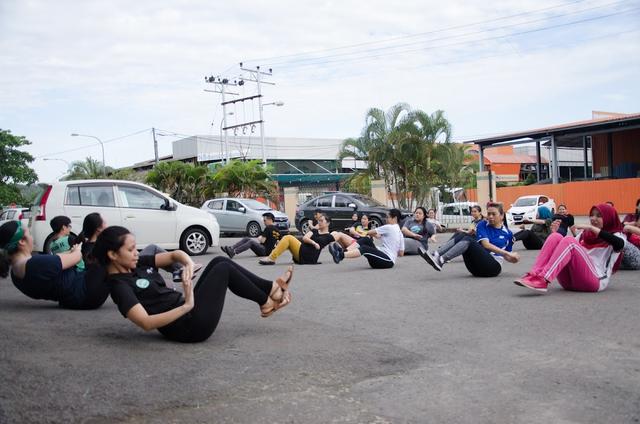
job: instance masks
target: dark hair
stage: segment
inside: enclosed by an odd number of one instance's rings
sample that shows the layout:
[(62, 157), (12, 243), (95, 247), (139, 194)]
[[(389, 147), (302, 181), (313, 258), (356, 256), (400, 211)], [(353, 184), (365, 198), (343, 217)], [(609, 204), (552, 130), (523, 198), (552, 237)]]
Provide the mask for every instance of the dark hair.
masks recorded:
[(262, 215), (263, 218), (267, 218), (273, 221), (275, 221), (275, 217), (273, 213), (269, 212), (267, 212)]
[(50, 220), (50, 225), (54, 233), (58, 233), (62, 230), (63, 226), (69, 226), (71, 223), (71, 219), (66, 216), (57, 216)]
[(19, 225), (21, 225), (21, 221), (10, 221), (0, 226), (0, 277), (5, 278), (8, 276), (10, 268), (10, 256), (17, 251), (17, 247), (6, 249), (3, 247), (10, 242), (17, 230)]
[[(497, 208), (498, 210), (500, 215), (504, 215), (505, 214), (503, 204), (504, 203), (491, 201), (486, 203), (488, 204), (486, 205), (487, 209), (491, 207)], [(503, 219), (503, 224), (507, 229), (508, 227), (507, 219)]]
[(424, 215), (425, 219), (424, 217), (425, 221), (428, 215), (427, 211), (424, 207), (420, 206), (419, 206), (414, 210), (418, 210), (418, 209), (422, 211)]
[(108, 254), (109, 251), (117, 251), (123, 246), (125, 238), (129, 234), (131, 234), (129, 230), (120, 226), (110, 226), (100, 233), (93, 248), (92, 255), (98, 262), (104, 266), (108, 265), (110, 261)]
[(93, 237), (98, 229), (102, 226), (104, 221), (100, 214), (96, 212), (87, 215), (84, 219), (81, 233), (78, 235), (78, 239), (83, 242), (87, 241)]
[(322, 213), (322, 209), (316, 208), (314, 211), (314, 215), (316, 214), (320, 214)]
[(471, 208), (472, 210), (475, 209), (480, 213), (482, 213), (482, 209), (480, 205), (473, 205)]
[(331, 219), (328, 215), (324, 213), (320, 213), (321, 216), (325, 218), (325, 221), (328, 223), (326, 224), (331, 224)]
[(396, 218), (398, 221), (399, 222), (401, 218), (402, 214), (401, 214), (400, 210), (396, 209), (397, 208), (393, 208), (389, 210), (388, 215), (393, 218)]

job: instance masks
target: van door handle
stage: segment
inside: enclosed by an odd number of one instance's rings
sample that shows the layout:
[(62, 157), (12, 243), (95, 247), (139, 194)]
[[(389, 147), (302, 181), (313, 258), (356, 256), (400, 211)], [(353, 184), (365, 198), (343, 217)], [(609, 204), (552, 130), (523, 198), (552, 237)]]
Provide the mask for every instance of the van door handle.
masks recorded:
[(126, 218), (136, 218), (136, 216), (131, 215), (127, 215)]

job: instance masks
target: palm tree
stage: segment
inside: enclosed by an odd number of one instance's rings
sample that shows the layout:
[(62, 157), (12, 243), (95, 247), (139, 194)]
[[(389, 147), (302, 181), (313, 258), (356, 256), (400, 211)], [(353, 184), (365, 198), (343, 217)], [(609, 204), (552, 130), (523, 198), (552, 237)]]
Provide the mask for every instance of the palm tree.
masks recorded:
[(159, 190), (168, 194), (173, 198), (182, 203), (198, 206), (205, 200), (209, 192), (210, 178), (210, 171), (206, 166), (189, 164), (178, 161), (171, 162), (163, 162), (154, 167), (146, 176), (146, 182)]
[(234, 197), (246, 197), (250, 198), (259, 195), (266, 195), (270, 198), (274, 198), (276, 191), (276, 186), (274, 182), (269, 179), (269, 168), (262, 167), (262, 162), (258, 160), (244, 161), (233, 160), (228, 165), (218, 168), (211, 179), (213, 183), (213, 188), (220, 193), (225, 192)]
[(96, 179), (105, 178), (107, 174), (113, 172), (113, 168), (107, 166), (103, 168), (103, 166), (101, 162), (88, 156), (84, 161), (75, 161), (71, 163), (69, 174), (63, 179), (65, 180)]

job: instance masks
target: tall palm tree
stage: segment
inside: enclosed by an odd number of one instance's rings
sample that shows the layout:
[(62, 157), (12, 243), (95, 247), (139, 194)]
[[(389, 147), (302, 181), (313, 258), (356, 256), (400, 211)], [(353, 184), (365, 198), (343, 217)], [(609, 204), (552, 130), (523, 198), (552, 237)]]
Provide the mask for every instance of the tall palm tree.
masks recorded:
[(101, 162), (88, 156), (84, 161), (75, 161), (71, 163), (69, 173), (64, 179), (65, 180), (92, 179), (96, 179), (105, 178), (109, 173), (113, 172), (113, 168), (107, 166), (103, 168), (103, 166)]

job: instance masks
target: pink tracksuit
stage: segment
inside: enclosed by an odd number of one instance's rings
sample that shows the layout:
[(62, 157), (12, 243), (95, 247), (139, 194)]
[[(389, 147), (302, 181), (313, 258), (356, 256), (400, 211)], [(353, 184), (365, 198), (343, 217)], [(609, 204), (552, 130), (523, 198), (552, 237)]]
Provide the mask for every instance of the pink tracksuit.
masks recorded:
[[(615, 252), (611, 246), (586, 249), (579, 243), (581, 235), (576, 239), (572, 237), (565, 237), (557, 233), (552, 233), (547, 239), (538, 256), (531, 271), (535, 275), (539, 275), (551, 283), (556, 277), (559, 283), (565, 290), (595, 292), (604, 290), (608, 285), (614, 264), (621, 252)], [(616, 236), (623, 237), (621, 233), (615, 233)]]

